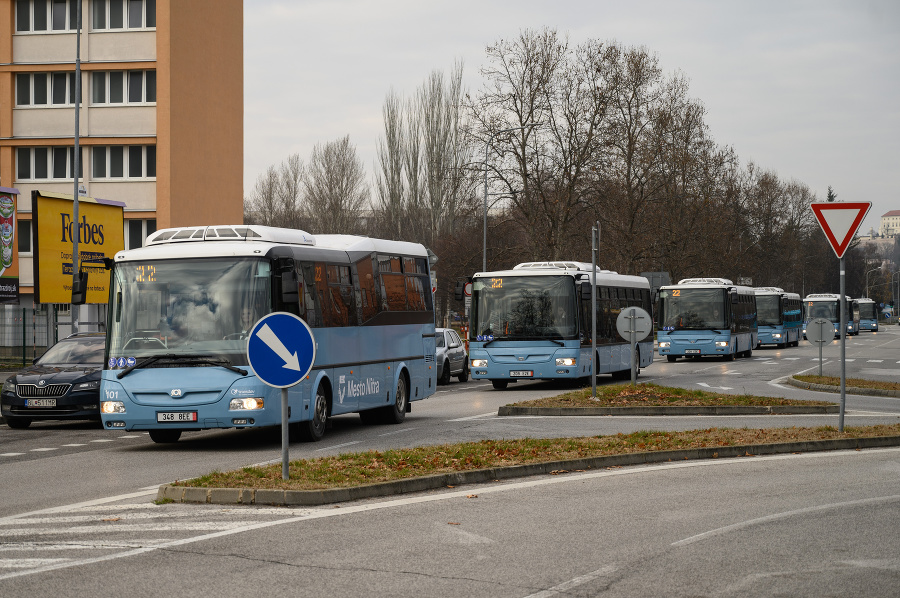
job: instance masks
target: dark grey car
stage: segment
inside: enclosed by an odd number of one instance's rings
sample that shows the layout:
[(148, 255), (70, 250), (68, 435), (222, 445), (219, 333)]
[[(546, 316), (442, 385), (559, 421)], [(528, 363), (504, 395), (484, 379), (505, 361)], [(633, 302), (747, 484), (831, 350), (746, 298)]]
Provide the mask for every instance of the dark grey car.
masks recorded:
[(468, 381), (468, 356), (465, 345), (455, 330), (447, 328), (437, 328), (435, 333), (436, 347), (436, 360), (438, 371), (438, 384), (449, 384), (451, 376), (456, 376), (462, 382)]
[(0, 395), (0, 410), (9, 428), (27, 428), (33, 420), (100, 419), (99, 405), (100, 383), (105, 343), (105, 333), (84, 333), (71, 335), (52, 346), (29, 367), (23, 369), (10, 376), (4, 381)]

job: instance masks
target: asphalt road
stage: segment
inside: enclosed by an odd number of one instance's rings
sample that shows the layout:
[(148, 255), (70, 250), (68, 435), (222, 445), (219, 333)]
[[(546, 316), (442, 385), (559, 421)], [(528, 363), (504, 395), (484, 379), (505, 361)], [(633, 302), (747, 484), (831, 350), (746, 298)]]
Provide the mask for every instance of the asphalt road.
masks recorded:
[[(437, 596), (628, 595), (656, 590), (675, 595), (890, 595), (900, 579), (900, 547), (893, 531), (900, 522), (900, 451), (882, 450), (706, 461), (567, 474), (446, 490), (418, 495), (302, 510), (152, 503), (158, 484), (253, 463), (281, 462), (280, 430), (187, 433), (177, 445), (154, 445), (146, 434), (108, 432), (86, 424), (45, 423), (26, 430), (0, 429), (0, 595), (140, 596), (172, 591), (190, 595), (208, 591), (231, 597), (244, 594)], [(363, 426), (355, 416), (337, 417), (323, 442), (291, 445), (292, 459), (353, 451), (502, 437), (586, 435), (648, 429), (837, 425), (836, 416), (596, 418), (496, 417), (501, 404), (558, 393), (565, 387), (546, 383), (521, 383), (499, 392), (483, 382), (443, 386), (435, 396), (418, 403), (401, 426)], [(817, 368), (817, 350), (804, 341), (799, 348), (756, 350), (752, 358), (732, 362), (684, 360), (654, 363), (640, 378), (674, 386), (838, 401), (837, 395), (804, 391), (778, 382), (786, 375)], [(900, 360), (900, 329), (847, 339), (848, 376), (895, 376)], [(900, 399), (847, 396), (847, 426), (900, 421)], [(834, 372), (838, 346), (825, 347), (826, 373)]]

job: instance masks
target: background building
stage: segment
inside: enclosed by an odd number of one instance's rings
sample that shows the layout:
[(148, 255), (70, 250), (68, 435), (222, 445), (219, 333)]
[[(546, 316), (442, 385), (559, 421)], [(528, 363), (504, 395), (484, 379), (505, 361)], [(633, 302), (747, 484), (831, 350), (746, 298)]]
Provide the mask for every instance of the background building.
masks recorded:
[(900, 210), (893, 210), (884, 214), (880, 219), (879, 234), (884, 237), (893, 237), (899, 233), (900, 233)]
[[(19, 234), (21, 307), (33, 307), (33, 275), (31, 226), (31, 190), (73, 194), (77, 2), (82, 6), (80, 144), (81, 163), (80, 184), (87, 196), (125, 202), (125, 248), (141, 246), (149, 233), (164, 227), (242, 222), (243, 182), (243, 9), (241, 0), (0, 0), (0, 187), (18, 188), (17, 230)], [(79, 312), (79, 321), (99, 320), (104, 310), (93, 308), (97, 317)]]

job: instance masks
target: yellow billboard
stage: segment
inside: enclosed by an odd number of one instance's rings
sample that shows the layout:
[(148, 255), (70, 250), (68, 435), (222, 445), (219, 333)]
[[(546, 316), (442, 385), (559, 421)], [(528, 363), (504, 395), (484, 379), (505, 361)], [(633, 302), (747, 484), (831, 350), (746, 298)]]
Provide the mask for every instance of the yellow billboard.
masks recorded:
[(70, 303), (72, 299), (74, 234), (78, 234), (78, 249), (80, 270), (88, 273), (87, 299), (85, 303), (102, 304), (108, 302), (109, 282), (109, 272), (104, 266), (104, 258), (112, 259), (117, 252), (124, 249), (124, 203), (115, 201), (83, 197), (78, 198), (78, 224), (73, 221), (74, 204), (73, 195), (34, 190), (32, 194), (32, 203), (35, 239), (34, 250), (34, 265), (35, 295), (37, 303)]

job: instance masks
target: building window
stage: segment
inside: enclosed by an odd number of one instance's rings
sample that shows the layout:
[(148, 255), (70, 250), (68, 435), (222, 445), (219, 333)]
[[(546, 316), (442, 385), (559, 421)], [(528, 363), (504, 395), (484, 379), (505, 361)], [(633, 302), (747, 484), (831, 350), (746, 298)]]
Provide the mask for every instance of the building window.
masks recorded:
[[(55, 146), (53, 147), (23, 147), (17, 148), (16, 158), (17, 162), (16, 172), (18, 180), (72, 180), (74, 168), (74, 147)], [(79, 170), (83, 173), (83, 166), (79, 163)]]
[(75, 72), (55, 72), (51, 73), (16, 73), (16, 106), (45, 106), (49, 104), (56, 106), (73, 106), (75, 102)]
[(73, 31), (77, 30), (77, 0), (16, 0), (16, 32), (21, 33), (55, 31)]
[(156, 71), (132, 71), (93, 72), (91, 76), (92, 80), (92, 104), (156, 103)]
[(117, 178), (152, 178), (156, 176), (156, 146), (93, 146), (92, 151), (92, 178), (96, 179)]
[(31, 220), (18, 220), (17, 222), (18, 250), (19, 254), (32, 254), (32, 231)]
[(91, 0), (91, 22), (93, 30), (137, 29), (156, 28), (156, 0)]
[(143, 247), (145, 239), (156, 231), (156, 219), (139, 220), (141, 219), (126, 220), (125, 238), (126, 236), (126, 245), (125, 249), (131, 249)]

